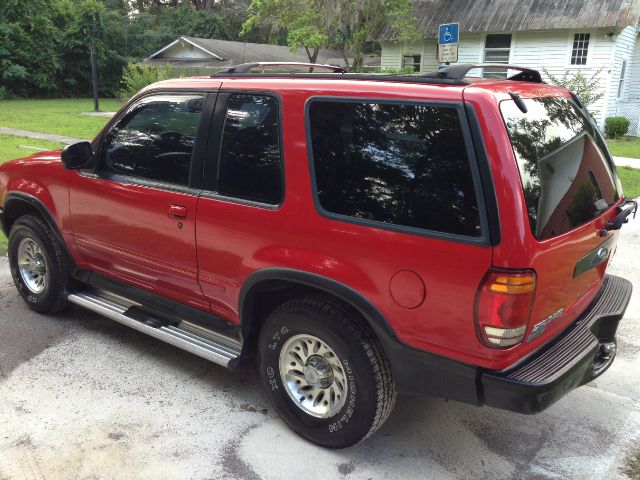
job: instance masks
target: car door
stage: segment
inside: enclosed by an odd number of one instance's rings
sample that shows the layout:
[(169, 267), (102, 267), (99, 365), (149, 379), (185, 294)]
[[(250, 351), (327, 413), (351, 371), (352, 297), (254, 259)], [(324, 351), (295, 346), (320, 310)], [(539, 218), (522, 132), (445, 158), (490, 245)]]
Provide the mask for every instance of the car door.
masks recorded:
[(255, 260), (272, 236), (282, 232), (287, 220), (280, 207), (284, 194), (284, 178), (281, 154), (281, 138), (280, 101), (275, 95), (256, 92), (220, 93), (217, 103), (212, 131), (216, 132), (209, 143), (205, 167), (205, 181), (198, 208), (197, 241), (200, 284), (206, 297), (210, 300), (213, 313), (231, 321), (239, 321), (236, 307), (241, 281), (255, 266)]
[(102, 136), (96, 149), (97, 165), (94, 172), (78, 172), (72, 182), (70, 190), (70, 210), (74, 238), (82, 258), (92, 270), (137, 286), (196, 308), (208, 310), (209, 306), (198, 283), (195, 241), (195, 219), (202, 178), (201, 159), (202, 145), (206, 143), (207, 125), (215, 103), (215, 95), (200, 93), (161, 92), (145, 96), (127, 108)]

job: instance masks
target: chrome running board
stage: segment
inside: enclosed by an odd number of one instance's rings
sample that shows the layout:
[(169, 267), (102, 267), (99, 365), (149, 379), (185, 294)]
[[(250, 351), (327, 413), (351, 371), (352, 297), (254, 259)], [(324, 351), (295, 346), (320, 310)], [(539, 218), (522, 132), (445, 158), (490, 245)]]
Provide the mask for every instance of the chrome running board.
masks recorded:
[[(146, 315), (143, 319), (135, 318), (140, 316), (135, 314), (140, 305), (120, 297), (111, 296), (100, 292), (93, 291), (73, 293), (68, 296), (69, 302), (80, 306), (167, 343), (225, 367), (229, 367), (231, 362), (240, 356), (242, 346), (238, 341), (184, 321), (176, 320), (176, 325), (167, 325), (166, 321)], [(185, 328), (180, 328), (183, 323)]]

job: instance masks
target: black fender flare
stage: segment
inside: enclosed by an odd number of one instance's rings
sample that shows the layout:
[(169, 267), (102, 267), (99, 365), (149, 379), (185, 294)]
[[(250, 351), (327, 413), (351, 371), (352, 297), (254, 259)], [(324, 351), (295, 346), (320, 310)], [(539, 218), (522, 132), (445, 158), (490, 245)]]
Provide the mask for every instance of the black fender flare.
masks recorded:
[(365, 297), (352, 288), (331, 278), (308, 272), (289, 268), (269, 267), (255, 271), (247, 278), (242, 287), (239, 298), (239, 314), (242, 327), (251, 321), (248, 317), (246, 306), (252, 299), (252, 293), (257, 285), (263, 281), (276, 280), (286, 281), (297, 284), (318, 289), (337, 297), (357, 310), (364, 318), (381, 340), (381, 336), (388, 337), (394, 340), (398, 341), (395, 333), (379, 310)]
[(3, 228), (7, 237), (9, 236), (10, 230), (11, 210), (20, 204), (27, 204), (35, 209), (41, 217), (45, 220), (63, 251), (71, 271), (76, 270), (75, 262), (73, 258), (54, 218), (44, 203), (34, 196), (23, 192), (11, 192), (6, 195), (3, 207)]
[(481, 391), (479, 387), (479, 372), (477, 367), (414, 348), (402, 342), (381, 313), (369, 300), (352, 288), (340, 282), (317, 274), (289, 268), (269, 267), (256, 271), (248, 277), (241, 290), (239, 298), (239, 311), (242, 331), (249, 327), (251, 321), (247, 308), (252, 300), (252, 291), (261, 281), (280, 280), (319, 289), (340, 299), (360, 313), (374, 331), (390, 364), (399, 393), (408, 394), (433, 395), (479, 405), (483, 404)]

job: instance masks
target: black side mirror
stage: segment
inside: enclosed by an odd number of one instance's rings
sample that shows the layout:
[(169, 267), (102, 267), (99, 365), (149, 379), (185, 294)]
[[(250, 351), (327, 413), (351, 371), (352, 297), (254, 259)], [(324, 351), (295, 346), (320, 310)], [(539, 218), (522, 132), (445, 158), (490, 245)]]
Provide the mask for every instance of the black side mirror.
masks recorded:
[(91, 143), (87, 142), (80, 142), (74, 144), (68, 145), (63, 149), (61, 157), (62, 163), (66, 169), (77, 170), (89, 168), (93, 168), (94, 156)]

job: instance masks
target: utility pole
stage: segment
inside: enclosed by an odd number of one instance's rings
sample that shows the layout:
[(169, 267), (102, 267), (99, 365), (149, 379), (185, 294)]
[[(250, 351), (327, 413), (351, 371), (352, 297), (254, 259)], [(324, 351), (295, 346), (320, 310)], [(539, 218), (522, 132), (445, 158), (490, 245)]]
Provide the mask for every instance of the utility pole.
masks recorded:
[(93, 93), (94, 109), (95, 113), (99, 111), (98, 85), (98, 77), (96, 55), (96, 42), (93, 38), (90, 45), (90, 55), (91, 67), (92, 85)]

